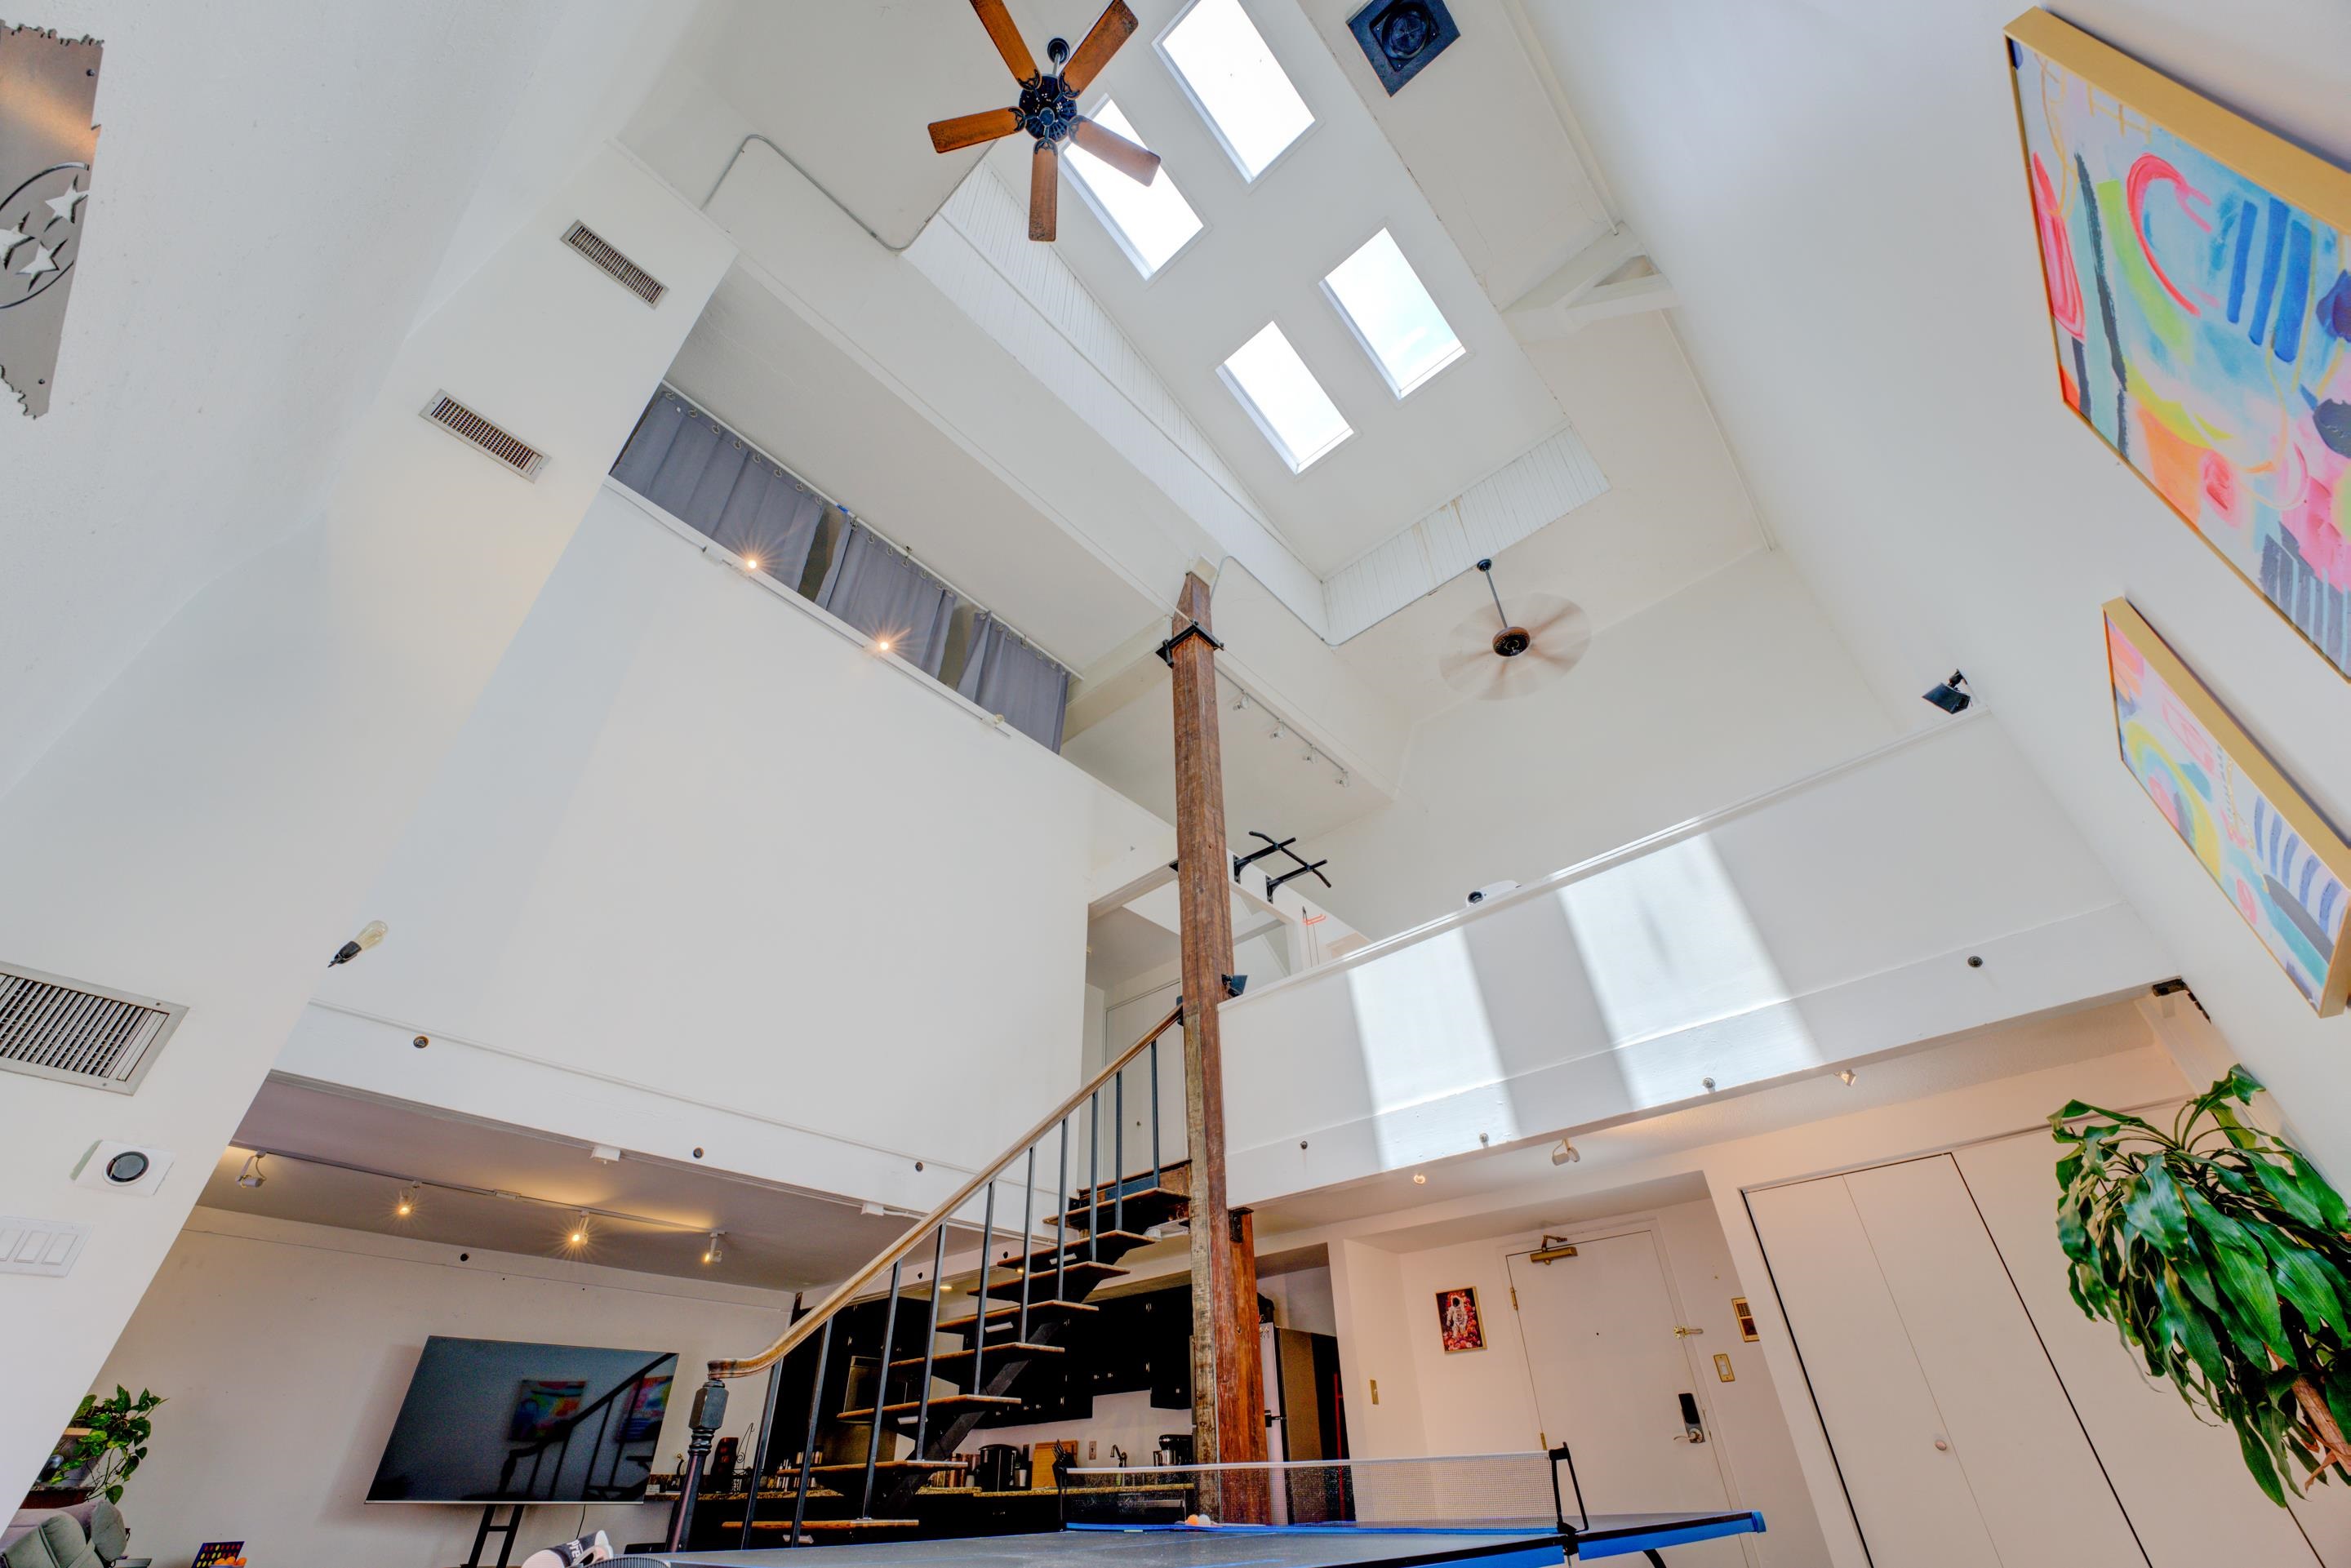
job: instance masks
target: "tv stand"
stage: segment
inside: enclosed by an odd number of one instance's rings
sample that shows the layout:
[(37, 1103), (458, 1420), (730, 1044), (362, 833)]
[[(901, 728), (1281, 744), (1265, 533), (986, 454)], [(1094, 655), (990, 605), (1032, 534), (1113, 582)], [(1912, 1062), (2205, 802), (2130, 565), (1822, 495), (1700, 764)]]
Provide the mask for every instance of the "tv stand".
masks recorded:
[(462, 1568), (485, 1568), (482, 1556), (489, 1537), (495, 1534), (502, 1537), (500, 1548), (494, 1568), (507, 1568), (513, 1545), (524, 1515), (524, 1504), (512, 1504), (508, 1517), (503, 1524), (496, 1521), (497, 1504), (486, 1505), (472, 1549)]

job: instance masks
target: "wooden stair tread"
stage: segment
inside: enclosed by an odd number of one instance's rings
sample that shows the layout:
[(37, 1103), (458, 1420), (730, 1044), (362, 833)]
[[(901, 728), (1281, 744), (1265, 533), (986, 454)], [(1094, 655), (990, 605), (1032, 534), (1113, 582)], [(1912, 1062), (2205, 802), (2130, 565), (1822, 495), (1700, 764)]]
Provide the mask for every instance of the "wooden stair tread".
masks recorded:
[(987, 1293), (990, 1298), (1018, 1301), (1024, 1292), (1022, 1288), (1041, 1284), (1050, 1285), (1065, 1280), (1074, 1280), (1081, 1285), (1128, 1276), (1132, 1271), (1111, 1263), (1073, 1259), (1062, 1267), (1049, 1266), (993, 1282), (987, 1287)]
[[(1029, 1301), (1028, 1309), (1032, 1317), (1044, 1313), (1094, 1313), (1102, 1310), (1096, 1305), (1056, 1299)], [(940, 1322), (937, 1326), (941, 1333), (967, 1333), (978, 1319), (977, 1315), (966, 1315)], [(990, 1324), (1015, 1322), (1020, 1310), (1018, 1305), (1008, 1305), (992, 1308), (984, 1315)]]
[[(967, 1470), (971, 1468), (971, 1461), (950, 1459), (895, 1459), (876, 1461), (876, 1472), (917, 1470), (931, 1471)], [(865, 1469), (863, 1462), (823, 1464), (811, 1467), (810, 1473), (816, 1476), (848, 1474), (862, 1474)]]
[[(1001, 1354), (1026, 1356), (1065, 1354), (1063, 1346), (1026, 1342), (998, 1341), (988, 1343), (985, 1348), (990, 1359)], [(976, 1354), (972, 1348), (938, 1352), (930, 1359), (934, 1373), (937, 1374), (952, 1364), (970, 1362)], [(890, 1369), (893, 1373), (908, 1372), (918, 1373), (924, 1364), (924, 1357), (917, 1356), (892, 1362)]]
[[(935, 1396), (928, 1401), (929, 1409), (934, 1412), (967, 1406), (1020, 1406), (1026, 1401), (1016, 1396), (952, 1393)], [(906, 1400), (882, 1406), (882, 1413), (884, 1416), (916, 1413), (922, 1407), (919, 1400)], [(870, 1422), (875, 1414), (872, 1406), (841, 1410), (836, 1418), (843, 1422)]]
[[(1087, 1250), (1092, 1239), (1097, 1239), (1104, 1247), (1122, 1246), (1131, 1249), (1151, 1245), (1155, 1239), (1137, 1231), (1105, 1228), (1098, 1233), (1081, 1230), (1065, 1242), (1047, 1245), (1029, 1254), (1029, 1267), (1050, 1270), (1056, 1256), (1065, 1249), (1071, 1254), (1071, 1262), (1077, 1262), (1076, 1254)], [(1008, 1261), (996, 1266), (1010, 1267)]]

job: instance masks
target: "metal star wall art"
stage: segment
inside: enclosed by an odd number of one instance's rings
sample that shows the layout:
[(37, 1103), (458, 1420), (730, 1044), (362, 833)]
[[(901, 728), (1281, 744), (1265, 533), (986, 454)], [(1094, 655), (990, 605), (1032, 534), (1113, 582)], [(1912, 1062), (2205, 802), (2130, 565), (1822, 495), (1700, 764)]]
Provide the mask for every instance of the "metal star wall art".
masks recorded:
[(53, 30), (0, 26), (0, 381), (16, 393), (27, 416), (37, 417), (47, 410), (73, 275), (78, 268), (98, 131), (92, 119), (103, 45), (95, 39), (61, 40)]

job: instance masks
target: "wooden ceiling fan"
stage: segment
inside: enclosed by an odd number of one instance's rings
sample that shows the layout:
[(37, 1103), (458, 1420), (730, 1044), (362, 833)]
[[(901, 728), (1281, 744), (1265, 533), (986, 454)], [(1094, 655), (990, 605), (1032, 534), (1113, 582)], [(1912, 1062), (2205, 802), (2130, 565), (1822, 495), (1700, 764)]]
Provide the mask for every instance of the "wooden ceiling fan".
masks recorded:
[(1051, 38), (1046, 50), (1054, 71), (1040, 72), (1001, 0), (971, 0), (975, 11), (1021, 89), (1019, 105), (933, 122), (928, 129), (936, 152), (946, 152), (1026, 131), (1034, 139), (1030, 175), (1029, 235), (1032, 240), (1051, 241), (1056, 237), (1060, 158), (1062, 143), (1071, 141), (1141, 183), (1150, 184), (1161, 165), (1159, 156), (1078, 113), (1076, 99), (1138, 27), (1137, 19), (1124, 0), (1113, 0), (1072, 54), (1064, 38)]

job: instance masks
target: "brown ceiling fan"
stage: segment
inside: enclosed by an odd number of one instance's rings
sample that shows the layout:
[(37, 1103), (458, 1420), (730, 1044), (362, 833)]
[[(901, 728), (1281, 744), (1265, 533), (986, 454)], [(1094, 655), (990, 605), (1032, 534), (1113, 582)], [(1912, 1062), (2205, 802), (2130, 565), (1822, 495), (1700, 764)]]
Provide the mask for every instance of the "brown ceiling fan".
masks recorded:
[(1056, 235), (1061, 145), (1069, 141), (1142, 183), (1151, 183), (1160, 165), (1159, 156), (1078, 113), (1077, 98), (1138, 27), (1137, 19), (1123, 0), (1113, 0), (1072, 54), (1064, 38), (1051, 38), (1046, 50), (1054, 71), (1041, 73), (1001, 0), (972, 0), (973, 8), (1021, 89), (1019, 105), (933, 122), (928, 129), (936, 152), (943, 153), (1026, 131), (1034, 139), (1030, 174), (1029, 235), (1033, 241), (1052, 241)]

